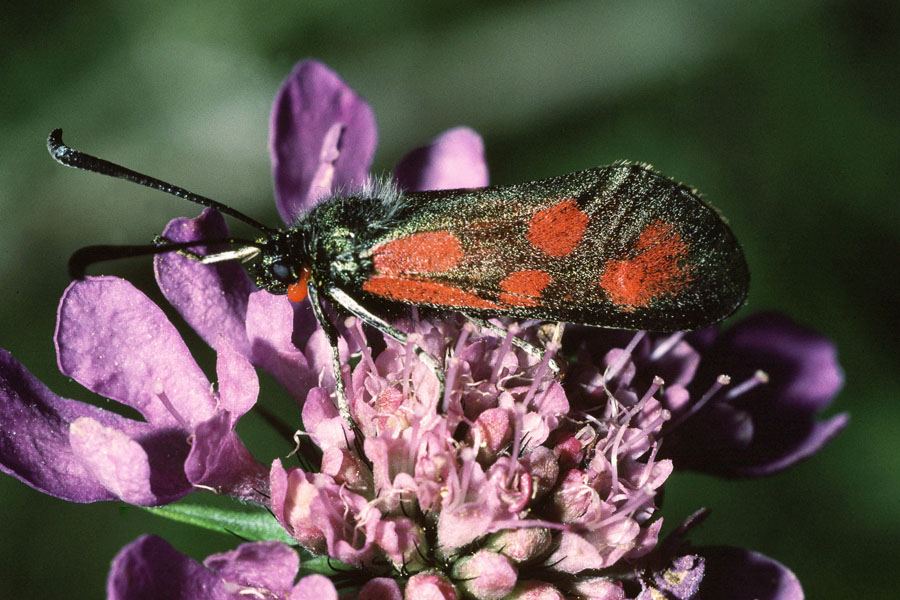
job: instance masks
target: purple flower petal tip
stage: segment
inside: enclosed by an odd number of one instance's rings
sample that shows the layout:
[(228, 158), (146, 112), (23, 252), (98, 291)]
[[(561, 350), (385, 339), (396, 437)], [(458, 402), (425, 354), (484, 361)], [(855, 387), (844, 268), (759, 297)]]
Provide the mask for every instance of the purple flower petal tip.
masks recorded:
[(91, 418), (79, 418), (70, 425), (70, 443), (73, 453), (80, 458), (82, 462), (100, 483), (119, 498), (131, 504), (142, 505), (154, 504), (156, 499), (150, 488), (150, 479), (151, 469), (147, 455), (141, 446), (124, 433), (114, 428), (104, 426)]
[(243, 544), (233, 551), (209, 556), (202, 564), (176, 550), (164, 540), (155, 536), (147, 535), (139, 538), (121, 550), (113, 561), (107, 581), (107, 599), (112, 600), (155, 600), (161, 598), (184, 600), (230, 600), (247, 597), (282, 598), (294, 600), (337, 600), (337, 594), (329, 580), (322, 576), (310, 576), (318, 579), (305, 583), (309, 577), (303, 579), (294, 587), (293, 582), (299, 568), (299, 559), (291, 548), (279, 542), (259, 542)]
[(178, 427), (200, 423), (212, 416), (215, 403), (209, 389), (209, 382), (194, 360), (179, 334), (159, 307), (127, 281), (113, 277), (91, 277), (73, 283), (66, 289), (60, 303), (55, 340), (60, 370), (92, 391), (137, 409), (151, 425)]
[(274, 376), (291, 395), (298, 404), (302, 403), (309, 391), (315, 384), (318, 372), (311, 368), (304, 354), (293, 345), (292, 338), (292, 331), (294, 320), (293, 309), (286, 296), (272, 294), (262, 290), (252, 293), (248, 303), (246, 325), (248, 338), (250, 342), (250, 360)]
[(779, 313), (762, 312), (743, 320), (725, 332), (718, 343), (719, 349), (727, 354), (727, 358), (735, 364), (742, 364), (749, 370), (751, 364), (769, 374), (770, 388), (777, 390), (783, 401), (793, 404), (793, 410), (817, 411), (827, 406), (843, 385), (844, 375), (837, 358), (836, 347), (831, 340)]
[(119, 416), (85, 404), (56, 396), (7, 352), (0, 349), (0, 420), (4, 425), (0, 429), (0, 470), (17, 478), (39, 491), (73, 502), (89, 502), (114, 499), (115, 495), (105, 488), (71, 451), (69, 444), (69, 424), (80, 418), (89, 417), (111, 426), (118, 424), (123, 425), (126, 420)]
[(0, 469), (42, 492), (73, 502), (90, 502), (118, 499), (141, 505), (153, 505), (173, 501), (191, 490), (181, 468), (187, 453), (186, 433), (169, 429), (156, 429), (146, 423), (135, 421), (90, 405), (56, 396), (4, 351), (0, 351), (0, 418), (10, 426), (0, 428)]
[(261, 504), (266, 501), (267, 468), (255, 460), (234, 430), (235, 421), (229, 412), (223, 411), (195, 428), (190, 453), (184, 463), (184, 472), (192, 484), (214, 490), (220, 494), (227, 494), (246, 501), (254, 501)]
[(112, 600), (137, 600), (163, 598), (190, 600), (205, 598), (212, 600), (226, 600), (233, 597), (224, 590), (220, 579), (212, 572), (193, 559), (179, 552), (164, 540), (155, 536), (148, 535), (139, 538), (121, 550), (113, 561), (107, 581), (107, 599)]
[(128, 419), (92, 406), (55, 396), (5, 352), (0, 363), (0, 412), (17, 426), (12, 436), (0, 436), (0, 460), (1, 468), (41, 491), (66, 499), (83, 502), (116, 499), (139, 505), (157, 505), (174, 501), (192, 490), (191, 481), (260, 502), (258, 490), (265, 490), (266, 470), (254, 461), (234, 432), (234, 422), (255, 403), (259, 385), (250, 363), (223, 340), (218, 367), (221, 391), (218, 398), (174, 327), (156, 305), (126, 281), (112, 277), (93, 277), (70, 284), (61, 299), (56, 334), (57, 353), (61, 370), (93, 391), (138, 409), (147, 422)]
[(761, 554), (747, 550), (723, 546), (712, 546), (697, 549), (698, 553), (705, 558), (706, 571), (697, 600), (727, 598), (731, 600), (803, 600), (804, 594), (801, 586), (795, 574), (778, 562)]
[(395, 169), (395, 177), (400, 188), (406, 191), (413, 191), (484, 187), (488, 185), (488, 170), (485, 158), (483, 141), (475, 131), (465, 127), (459, 127), (447, 131), (434, 140), (431, 144), (413, 150), (401, 159)]
[(209, 556), (203, 562), (204, 566), (213, 571), (223, 580), (246, 588), (249, 596), (249, 590), (265, 590), (272, 593), (265, 597), (278, 598), (287, 598), (291, 592), (294, 585), (294, 579), (299, 568), (299, 557), (293, 549), (280, 542), (269, 541), (242, 544), (234, 550)]
[(273, 104), (270, 122), (270, 148), (276, 197), (279, 212), (286, 223), (292, 224), (298, 216), (335, 191), (360, 185), (366, 180), (377, 138), (374, 116), (370, 107), (328, 67), (316, 61), (309, 60), (298, 63), (281, 87)]
[(379, 577), (368, 581), (359, 592), (358, 600), (403, 600), (403, 595), (398, 584), (394, 579)]

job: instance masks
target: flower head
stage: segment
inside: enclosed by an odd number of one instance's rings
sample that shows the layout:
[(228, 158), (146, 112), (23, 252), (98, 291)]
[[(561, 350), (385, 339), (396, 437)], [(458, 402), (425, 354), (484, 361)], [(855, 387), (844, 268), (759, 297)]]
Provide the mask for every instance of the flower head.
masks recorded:
[[(670, 434), (675, 445), (725, 384), (719, 373), (740, 377), (746, 368), (774, 373), (779, 351), (774, 348), (756, 365), (708, 359), (704, 352), (718, 335), (712, 330), (689, 336), (621, 335), (576, 327), (566, 339), (566, 351), (555, 356), (567, 373), (562, 386), (547, 361), (559, 349), (547, 343), (541, 328), (499, 324), (498, 330), (480, 330), (460, 318), (422, 319), (415, 316), (397, 325), (410, 336), (405, 346), (389, 338), (373, 341), (352, 318), (346, 326), (347, 349), (359, 358), (346, 380), (353, 428), (340, 417), (331, 398), (333, 387), (327, 379), (309, 394), (303, 407), (303, 425), (323, 453), (322, 467), (318, 473), (272, 465), (272, 511), (301, 544), (372, 573), (382, 573), (407, 581), (407, 592), (445, 597), (496, 598), (556, 597), (623, 598), (659, 592), (682, 598), (694, 597), (704, 578), (706, 557), (675, 551), (660, 558), (658, 495), (682, 454), (668, 450)], [(444, 165), (467, 165), (471, 178), (453, 178), (453, 186), (483, 185), (481, 146), (469, 144), (475, 155), (465, 158), (466, 144), (457, 144), (450, 160), (441, 146), (455, 140), (449, 133), (430, 146), (410, 154), (396, 171), (399, 184), (413, 189), (444, 179), (416, 174), (417, 168), (441, 171)], [(283, 88), (275, 107), (302, 123), (315, 108), (308, 98), (317, 67), (298, 67)], [(774, 451), (780, 469), (816, 448), (843, 426), (843, 415), (825, 425), (826, 434), (801, 437), (781, 446), (806, 449)], [(324, 135), (322, 145), (293, 149), (306, 155), (298, 162), (320, 162), (315, 172), (322, 182), (338, 172), (320, 161), (337, 156)], [(273, 147), (287, 148), (293, 125), (273, 129)], [(547, 348), (542, 357), (518, 348), (516, 337)], [(807, 403), (803, 418), (810, 424), (825, 400)], [(833, 356), (811, 368), (839, 374)], [(421, 350), (440, 361), (437, 372), (418, 357)], [(752, 386), (738, 383), (729, 402)], [(750, 475), (739, 459), (730, 472)], [(784, 395), (770, 392), (773, 405), (786, 401)], [(776, 330), (786, 333), (792, 326), (783, 322)]]

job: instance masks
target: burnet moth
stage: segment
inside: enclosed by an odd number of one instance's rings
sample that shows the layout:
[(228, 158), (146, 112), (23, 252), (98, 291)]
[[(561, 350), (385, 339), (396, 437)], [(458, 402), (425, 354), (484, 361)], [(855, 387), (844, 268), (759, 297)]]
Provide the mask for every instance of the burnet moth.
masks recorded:
[[(723, 219), (692, 189), (639, 164), (616, 164), (534, 182), (483, 188), (404, 193), (388, 186), (324, 200), (287, 229), (272, 229), (223, 204), (66, 146), (58, 128), (49, 135), (48, 150), (61, 164), (124, 179), (218, 210), (261, 231), (258, 240), (233, 239), (131, 246), (90, 246), (77, 251), (70, 261), (70, 274), (81, 279), (88, 264), (113, 258), (178, 251), (204, 264), (241, 259), (259, 287), (299, 302), (309, 297), (315, 316), (331, 342), (339, 409), (343, 417), (352, 424), (343, 388), (337, 345), (338, 331), (324, 311), (323, 300), (404, 343), (407, 337), (387, 321), (412, 305), (457, 311), (477, 320), (497, 316), (659, 332), (695, 329), (716, 323), (733, 313), (746, 299), (750, 274), (740, 246)], [(188, 249), (230, 243), (230, 250), (200, 255)]]

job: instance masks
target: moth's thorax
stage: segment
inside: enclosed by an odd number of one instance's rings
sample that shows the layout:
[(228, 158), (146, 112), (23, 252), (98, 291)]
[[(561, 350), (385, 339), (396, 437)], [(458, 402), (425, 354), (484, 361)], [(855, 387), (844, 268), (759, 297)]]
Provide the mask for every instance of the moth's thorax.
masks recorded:
[(360, 252), (362, 246), (360, 238), (360, 233), (352, 228), (339, 224), (333, 224), (333, 226), (319, 229), (313, 239), (314, 244), (311, 248), (310, 267), (313, 279), (322, 282), (327, 282), (338, 287), (346, 287), (353, 284), (363, 272), (370, 268), (371, 261), (363, 257)]
[(383, 199), (364, 197), (336, 197), (323, 202), (298, 220), (295, 229), (303, 233), (308, 250), (312, 280), (325, 283), (346, 290), (358, 289), (363, 279), (373, 270), (372, 260), (368, 251), (376, 234), (381, 228), (385, 206)]
[(319, 286), (327, 285), (349, 290), (357, 288), (372, 268), (372, 261), (365, 249), (371, 242), (370, 234), (374, 224), (379, 222), (378, 214), (381, 201), (377, 199), (349, 197), (326, 200), (307, 213), (301, 215), (291, 228), (279, 231), (260, 240), (261, 257), (250, 266), (251, 274), (259, 286), (273, 293), (284, 293), (289, 285), (298, 280), (304, 266), (309, 269), (312, 282)]

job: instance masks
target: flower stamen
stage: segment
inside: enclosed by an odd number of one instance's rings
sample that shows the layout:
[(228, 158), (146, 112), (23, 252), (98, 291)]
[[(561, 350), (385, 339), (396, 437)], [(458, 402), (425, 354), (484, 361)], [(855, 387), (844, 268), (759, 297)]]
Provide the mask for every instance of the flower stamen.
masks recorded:
[(509, 352), (512, 345), (513, 338), (520, 332), (521, 329), (517, 324), (513, 323), (507, 327), (507, 334), (502, 343), (496, 355), (496, 360), (491, 374), (488, 381), (492, 383), (496, 384), (498, 379), (499, 373), (503, 366), (503, 359)]
[(660, 341), (658, 345), (653, 350), (650, 355), (648, 360), (651, 362), (655, 362), (663, 357), (670, 351), (684, 338), (685, 332), (679, 331), (672, 334), (666, 338)]
[(159, 379), (156, 379), (153, 386), (153, 393), (167, 409), (167, 410), (176, 420), (180, 424), (184, 430), (190, 431), (191, 429), (189, 424), (170, 401), (165, 391), (163, 382)]
[(767, 373), (761, 370), (757, 370), (750, 378), (728, 390), (725, 395), (725, 399), (729, 401), (734, 399), (746, 393), (761, 384), (767, 384), (769, 381), (769, 377)]
[(668, 433), (679, 427), (687, 419), (701, 410), (710, 399), (723, 387), (730, 384), (731, 379), (729, 375), (720, 374), (716, 380), (698, 402), (685, 411), (670, 423), (667, 430)]

